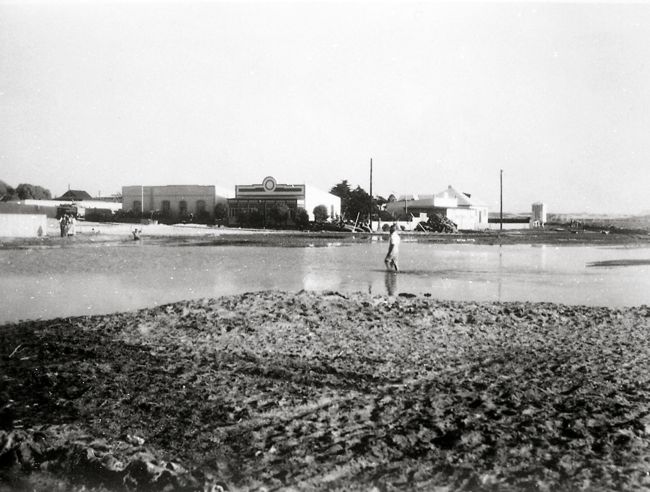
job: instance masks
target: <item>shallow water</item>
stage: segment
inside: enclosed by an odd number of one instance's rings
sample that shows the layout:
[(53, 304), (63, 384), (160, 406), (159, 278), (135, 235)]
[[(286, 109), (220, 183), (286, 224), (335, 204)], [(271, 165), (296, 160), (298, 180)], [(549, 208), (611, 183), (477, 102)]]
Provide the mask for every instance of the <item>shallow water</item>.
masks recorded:
[(601, 248), (581, 246), (512, 245), (502, 246), (463, 244), (430, 244), (402, 241), (399, 274), (387, 273), (382, 262), (388, 243), (377, 240), (365, 243), (345, 244), (333, 243), (326, 247), (291, 248), (250, 246), (170, 246), (134, 243), (77, 247), (0, 251), (0, 322), (131, 310), (185, 299), (226, 295), (266, 289), (360, 291), (376, 294), (427, 293), (442, 299), (490, 301), (539, 301), (608, 306), (650, 304), (650, 248)]

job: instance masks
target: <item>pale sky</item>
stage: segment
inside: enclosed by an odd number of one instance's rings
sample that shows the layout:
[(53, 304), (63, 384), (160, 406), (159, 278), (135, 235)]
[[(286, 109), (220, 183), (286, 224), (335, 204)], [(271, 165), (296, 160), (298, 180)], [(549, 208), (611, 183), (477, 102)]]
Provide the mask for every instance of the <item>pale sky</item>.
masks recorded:
[(374, 194), (436, 193), (451, 185), (485, 202), (493, 212), (499, 209), (499, 169), (503, 169), (504, 211), (527, 212), (534, 201), (546, 201), (549, 212), (637, 213), (650, 210), (650, 5), (634, 3), (352, 2), (27, 2), (0, 0), (0, 179), (14, 186), (24, 182), (44, 186), (58, 196), (70, 187), (106, 196), (132, 184), (211, 184), (234, 189), (235, 184), (259, 183), (270, 174), (280, 183), (309, 183), (326, 190), (344, 179), (369, 191), (369, 160), (374, 163)]

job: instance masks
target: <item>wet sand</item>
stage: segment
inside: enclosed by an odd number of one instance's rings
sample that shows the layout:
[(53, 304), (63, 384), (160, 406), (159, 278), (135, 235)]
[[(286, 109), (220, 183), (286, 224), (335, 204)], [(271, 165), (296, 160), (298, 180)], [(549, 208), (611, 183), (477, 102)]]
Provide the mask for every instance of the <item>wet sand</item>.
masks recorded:
[(236, 296), (182, 302), (131, 313), (19, 323), (0, 327), (0, 490), (23, 488), (31, 490), (231, 490), (636, 490), (650, 488), (650, 311), (647, 306), (616, 309), (555, 304), (450, 302), (406, 294), (392, 298), (360, 294), (259, 292)]
[[(315, 246), (333, 241), (342, 242), (362, 242), (385, 237), (388, 233), (359, 233), (322, 231), (318, 232), (284, 230), (246, 229), (208, 226), (197, 224), (179, 224), (175, 225), (149, 224), (102, 223), (79, 221), (76, 226), (77, 234), (72, 237), (60, 238), (58, 222), (49, 218), (47, 236), (39, 238), (0, 238), (0, 249), (13, 249), (73, 247), (93, 246), (99, 243), (118, 245), (133, 242), (132, 231), (138, 228), (140, 241), (151, 244), (180, 245), (260, 245), (294, 247)], [(527, 229), (500, 231), (470, 231), (454, 233), (434, 233), (401, 231), (401, 236), (406, 241), (411, 241), (448, 244), (465, 243), (495, 245), (522, 244), (579, 245), (629, 246), (650, 244), (650, 232), (643, 230), (623, 230), (613, 231), (596, 229), (577, 231), (562, 227), (550, 227), (546, 229)]]

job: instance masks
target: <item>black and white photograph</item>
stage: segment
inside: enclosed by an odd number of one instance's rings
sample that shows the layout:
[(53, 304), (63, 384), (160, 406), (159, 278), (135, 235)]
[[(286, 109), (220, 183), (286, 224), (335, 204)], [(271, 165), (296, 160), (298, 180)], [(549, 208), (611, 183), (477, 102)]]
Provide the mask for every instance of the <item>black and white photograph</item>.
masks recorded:
[(167, 0), (0, 0), (0, 492), (468, 491), (495, 492), (650, 491), (650, 3), (629, 1)]

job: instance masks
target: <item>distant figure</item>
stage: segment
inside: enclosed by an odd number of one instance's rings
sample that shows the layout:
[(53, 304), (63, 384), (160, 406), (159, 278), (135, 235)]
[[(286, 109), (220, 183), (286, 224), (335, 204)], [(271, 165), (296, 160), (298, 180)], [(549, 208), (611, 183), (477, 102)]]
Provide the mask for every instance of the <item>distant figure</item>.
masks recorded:
[(395, 224), (391, 225), (389, 230), (390, 234), (389, 243), (389, 248), (386, 256), (384, 262), (387, 268), (393, 268), (397, 273), (398, 269), (398, 263), (399, 245), (401, 240), (397, 232)]
[(136, 229), (135, 228), (132, 232), (134, 241), (140, 240), (140, 233), (143, 231)]
[(70, 236), (74, 236), (76, 233), (76, 220), (74, 216), (70, 215), (68, 220), (67, 231), (67, 235)]
[(63, 214), (59, 219), (60, 229), (60, 233), (61, 237), (63, 237), (67, 236), (67, 215)]

